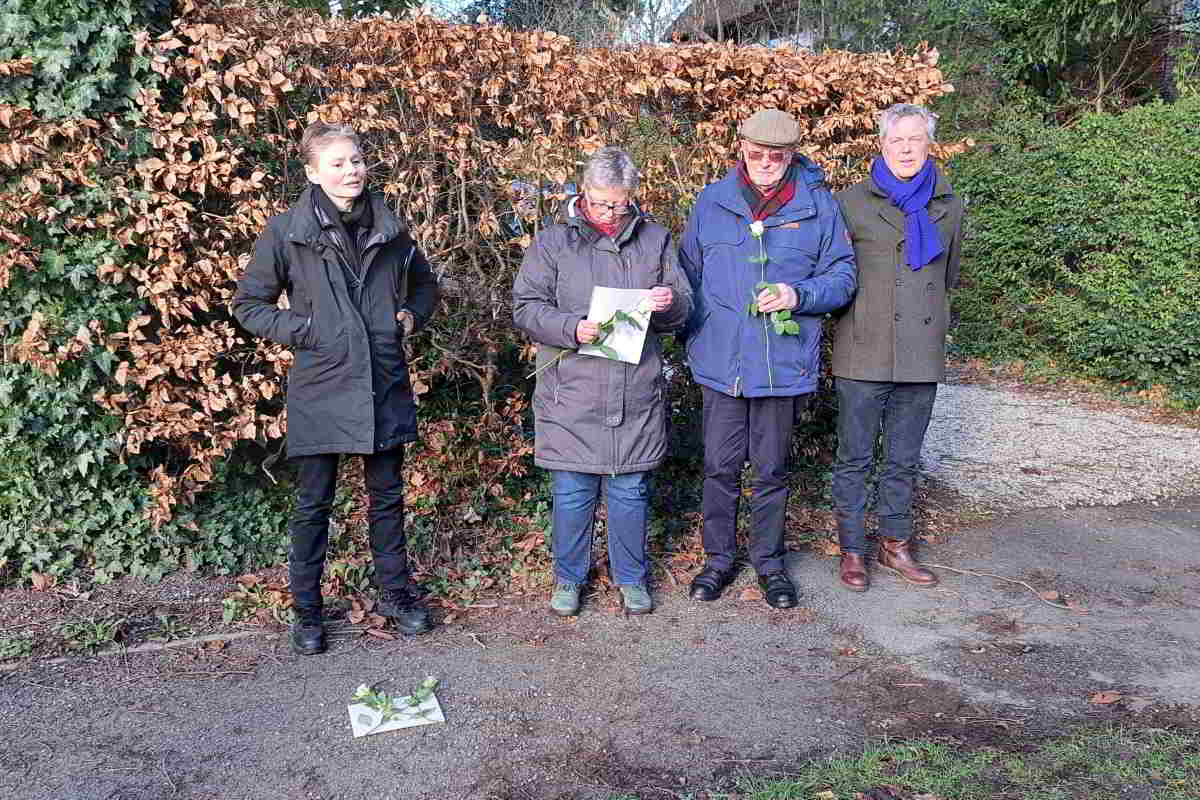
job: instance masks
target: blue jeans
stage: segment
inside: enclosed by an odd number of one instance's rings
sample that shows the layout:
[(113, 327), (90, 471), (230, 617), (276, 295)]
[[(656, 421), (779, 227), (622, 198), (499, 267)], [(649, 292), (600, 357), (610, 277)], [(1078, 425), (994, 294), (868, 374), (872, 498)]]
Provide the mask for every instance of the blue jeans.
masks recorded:
[(837, 455), (832, 477), (832, 497), (842, 551), (866, 556), (868, 550), (863, 518), (867, 505), (867, 481), (873, 462), (875, 444), (882, 428), (883, 440), (883, 462), (879, 469), (877, 491), (878, 534), (888, 538), (906, 540), (913, 534), (912, 500), (922, 446), (936, 396), (937, 383), (901, 383), (852, 380), (838, 377), (836, 383), (839, 403)]
[(608, 550), (612, 579), (619, 585), (645, 584), (648, 576), (646, 549), (649, 492), (650, 484), (648, 471), (611, 476), (552, 469), (553, 512), (552, 517), (552, 539), (556, 580), (580, 585), (586, 581), (590, 565), (595, 511), (602, 483), (607, 484), (607, 506)]

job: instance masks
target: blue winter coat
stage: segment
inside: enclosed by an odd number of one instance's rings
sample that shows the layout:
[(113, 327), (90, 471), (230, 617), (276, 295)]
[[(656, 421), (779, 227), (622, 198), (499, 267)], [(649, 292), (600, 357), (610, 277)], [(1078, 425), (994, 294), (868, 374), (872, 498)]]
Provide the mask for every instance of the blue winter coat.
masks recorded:
[(681, 241), (680, 261), (692, 284), (695, 304), (686, 332), (688, 362), (695, 381), (727, 395), (753, 397), (800, 395), (815, 391), (818, 384), (822, 316), (848, 304), (856, 289), (855, 257), (840, 210), (824, 182), (820, 167), (797, 155), (800, 166), (795, 195), (778, 213), (764, 220), (765, 276), (766, 283), (787, 283), (797, 290), (798, 303), (791, 316), (800, 325), (800, 334), (776, 334), (767, 315), (749, 316), (748, 307), (763, 276), (764, 265), (750, 261), (759, 256), (760, 242), (751, 235), (751, 211), (741, 193), (736, 169), (700, 192)]

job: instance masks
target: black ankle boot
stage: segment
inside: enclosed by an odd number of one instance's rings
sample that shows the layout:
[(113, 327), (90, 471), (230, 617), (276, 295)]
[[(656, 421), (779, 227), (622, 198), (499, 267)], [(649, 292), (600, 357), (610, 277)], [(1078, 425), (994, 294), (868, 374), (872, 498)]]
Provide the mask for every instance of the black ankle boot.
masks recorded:
[(389, 619), (398, 631), (406, 635), (415, 635), (427, 632), (432, 628), (430, 613), (414, 584), (410, 583), (394, 589), (385, 589), (381, 592), (376, 610), (381, 615)]
[(293, 609), (297, 619), (291, 626), (290, 637), (293, 650), (299, 654), (306, 655), (320, 654), (326, 650), (326, 641), (321, 608), (297, 607)]

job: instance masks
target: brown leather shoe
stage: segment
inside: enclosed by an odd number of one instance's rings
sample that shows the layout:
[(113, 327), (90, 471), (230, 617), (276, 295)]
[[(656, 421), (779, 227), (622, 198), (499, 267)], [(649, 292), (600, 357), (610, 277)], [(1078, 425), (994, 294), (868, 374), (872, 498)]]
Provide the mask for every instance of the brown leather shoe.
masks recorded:
[(839, 575), (841, 586), (848, 590), (856, 592), (866, 592), (869, 587), (869, 579), (864, 556), (851, 553), (843, 553), (841, 557)]
[(880, 566), (893, 572), (910, 584), (925, 587), (935, 586), (939, 580), (934, 573), (920, 566), (913, 556), (910, 550), (910, 540), (900, 540), (883, 537), (879, 537), (879, 546), (877, 556), (877, 561)]

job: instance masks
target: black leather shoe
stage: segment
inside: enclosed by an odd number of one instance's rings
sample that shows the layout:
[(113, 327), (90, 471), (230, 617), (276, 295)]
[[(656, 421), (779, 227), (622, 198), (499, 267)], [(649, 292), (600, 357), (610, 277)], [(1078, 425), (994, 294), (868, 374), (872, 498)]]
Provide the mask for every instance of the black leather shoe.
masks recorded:
[(382, 591), (376, 611), (390, 620), (398, 631), (406, 635), (415, 635), (427, 632), (432, 628), (430, 612), (418, 594), (406, 585), (398, 589), (386, 589)]
[(734, 576), (732, 571), (724, 571), (711, 567), (706, 566), (691, 582), (689, 594), (691, 599), (701, 601), (712, 601), (718, 599), (723, 589), (731, 583)]
[(321, 653), (326, 650), (326, 639), (320, 609), (306, 609), (296, 608), (295, 612), (297, 618), (291, 627), (290, 638), (293, 649), (296, 653), (303, 655), (312, 655)]
[(793, 584), (785, 573), (781, 571), (765, 575), (759, 575), (758, 582), (760, 587), (764, 594), (766, 602), (775, 609), (786, 609), (796, 607), (798, 600), (797, 592)]

